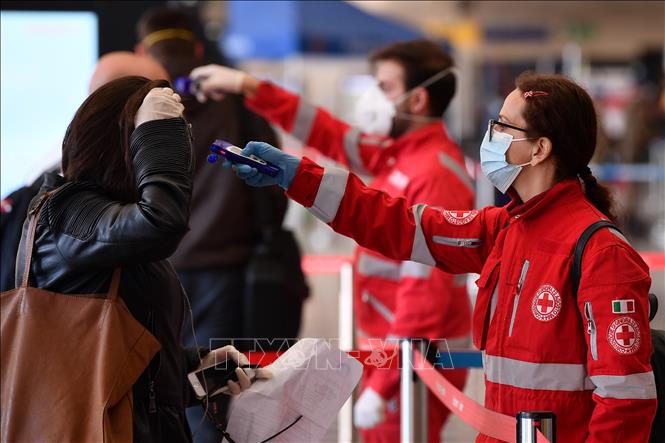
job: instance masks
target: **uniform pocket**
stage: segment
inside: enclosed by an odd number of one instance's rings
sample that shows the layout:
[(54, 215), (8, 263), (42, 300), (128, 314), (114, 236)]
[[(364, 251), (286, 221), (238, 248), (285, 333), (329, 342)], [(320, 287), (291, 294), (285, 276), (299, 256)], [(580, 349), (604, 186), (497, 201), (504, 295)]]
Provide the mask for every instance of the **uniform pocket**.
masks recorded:
[(593, 360), (598, 360), (597, 349), (597, 329), (595, 321), (593, 316), (592, 303), (589, 301), (585, 301), (584, 306), (584, 313), (587, 324), (587, 333), (589, 336), (589, 346), (591, 355)]

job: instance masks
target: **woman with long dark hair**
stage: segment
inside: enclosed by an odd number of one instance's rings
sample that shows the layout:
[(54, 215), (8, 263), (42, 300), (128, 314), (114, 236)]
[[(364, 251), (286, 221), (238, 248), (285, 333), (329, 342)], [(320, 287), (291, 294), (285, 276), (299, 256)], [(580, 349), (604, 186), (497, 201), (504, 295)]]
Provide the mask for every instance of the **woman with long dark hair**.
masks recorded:
[[(310, 160), (293, 157), (262, 143), (250, 143), (242, 153), (256, 155), (282, 168), (274, 179), (246, 165), (235, 165), (237, 174), (253, 186), (280, 185), (296, 200), (337, 231), (389, 257), (435, 265), (450, 273), (479, 273), (479, 291), (473, 315), (474, 345), (483, 352), (486, 387), (485, 407), (513, 416), (520, 411), (554, 411), (559, 442), (647, 442), (657, 403), (654, 377), (649, 362), (652, 350), (648, 321), (649, 268), (621, 234), (611, 229), (601, 229), (589, 239), (583, 256), (579, 289), (575, 296), (572, 269), (574, 246), (586, 228), (596, 222), (613, 218), (609, 193), (592, 174), (588, 165), (596, 146), (597, 121), (591, 98), (581, 87), (564, 77), (525, 73), (516, 80), (516, 88), (506, 98), (497, 120), (491, 120), (480, 149), (481, 166), (490, 181), (513, 200), (505, 207), (487, 207), (480, 210), (446, 210), (423, 205), (407, 206), (406, 201), (366, 187), (355, 175), (336, 168), (322, 168)], [(478, 441), (493, 441), (488, 436), (479, 436)]]
[[(182, 118), (183, 106), (166, 81), (151, 81), (142, 77), (125, 77), (105, 84), (92, 93), (77, 111), (65, 134), (62, 151), (62, 176), (47, 173), (43, 187), (31, 205), (34, 209), (48, 192), (37, 226), (29, 276), (29, 286), (65, 294), (98, 294), (107, 292), (115, 269), (120, 269), (119, 293), (130, 312), (159, 342), (160, 350), (133, 386), (133, 440), (143, 442), (192, 441), (184, 412), (192, 394), (186, 378), (188, 372), (198, 367), (202, 358), (211, 362), (228, 358), (246, 361), (230, 346), (208, 353), (202, 349), (183, 349), (180, 341), (186, 303), (184, 292), (168, 259), (188, 229), (189, 209), (192, 186), (192, 167), (191, 136), (187, 122)], [(17, 283), (22, 281), (28, 223), (26, 223), (17, 261)], [(250, 385), (245, 372), (237, 368), (239, 383), (229, 382), (230, 391), (236, 394)], [(16, 395), (30, 395), (30, 392), (16, 392)], [(76, 377), (76, 368), (72, 368), (72, 377)]]

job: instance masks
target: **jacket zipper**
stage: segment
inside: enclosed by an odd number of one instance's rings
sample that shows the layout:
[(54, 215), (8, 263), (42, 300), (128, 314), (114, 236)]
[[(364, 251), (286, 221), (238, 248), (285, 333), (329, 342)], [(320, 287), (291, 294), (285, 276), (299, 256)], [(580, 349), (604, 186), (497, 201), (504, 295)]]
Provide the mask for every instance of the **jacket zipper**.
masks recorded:
[(512, 314), (510, 322), (508, 336), (512, 336), (513, 328), (520, 297), (526, 277), (530, 263), (529, 260), (525, 260), (522, 267), (516, 291), (516, 295), (514, 299)]
[(362, 298), (363, 302), (368, 303), (387, 321), (390, 323), (392, 323), (394, 319), (393, 313), (381, 302), (373, 296), (366, 291), (363, 291)]
[(592, 308), (592, 304), (589, 300), (584, 303), (584, 311), (585, 317), (587, 321), (587, 332), (590, 337), (589, 339), (591, 356), (593, 360), (598, 360), (597, 349), (597, 334), (595, 322), (593, 316)]
[(477, 238), (455, 238), (439, 236), (434, 236), (432, 240), (436, 243), (443, 244), (449, 246), (458, 247), (475, 248), (479, 247), (482, 243), (481, 239)]
[[(149, 401), (148, 412), (152, 414), (157, 413), (157, 408), (155, 388), (155, 380), (161, 368), (161, 358), (159, 352), (157, 354), (150, 363), (148, 368), (149, 384), (149, 388), (148, 395)], [(150, 310), (148, 318), (149, 330), (151, 334), (155, 335), (154, 320), (154, 311)], [(157, 359), (156, 365), (154, 359)]]

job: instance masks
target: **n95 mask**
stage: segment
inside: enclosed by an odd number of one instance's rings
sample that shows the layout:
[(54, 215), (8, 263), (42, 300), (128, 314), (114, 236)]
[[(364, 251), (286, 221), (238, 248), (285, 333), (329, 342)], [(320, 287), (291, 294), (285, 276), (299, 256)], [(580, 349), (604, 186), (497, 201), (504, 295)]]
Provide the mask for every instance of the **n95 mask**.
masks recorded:
[(360, 130), (365, 133), (381, 135), (388, 135), (391, 129), (393, 119), (396, 114), (396, 108), (394, 103), (390, 101), (379, 87), (377, 82), (373, 82), (361, 95), (358, 99), (355, 105), (355, 119)]

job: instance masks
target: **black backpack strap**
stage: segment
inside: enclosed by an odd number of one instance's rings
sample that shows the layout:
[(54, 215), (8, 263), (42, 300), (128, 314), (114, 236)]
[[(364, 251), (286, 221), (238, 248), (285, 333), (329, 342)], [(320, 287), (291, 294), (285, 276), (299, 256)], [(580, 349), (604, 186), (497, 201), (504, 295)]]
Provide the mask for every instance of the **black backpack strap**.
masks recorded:
[(607, 220), (600, 220), (592, 224), (585, 229), (578, 240), (575, 247), (573, 259), (572, 273), (573, 293), (576, 300), (578, 292), (581, 277), (582, 257), (587, 243), (591, 236), (597, 231), (605, 227), (621, 232), (614, 224)]

